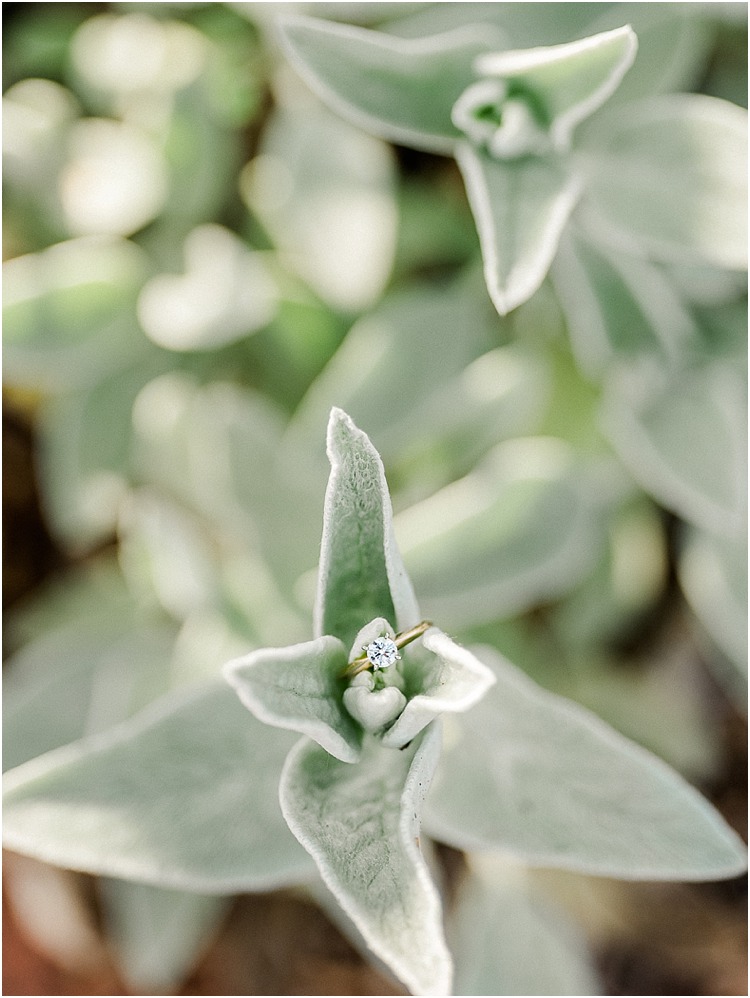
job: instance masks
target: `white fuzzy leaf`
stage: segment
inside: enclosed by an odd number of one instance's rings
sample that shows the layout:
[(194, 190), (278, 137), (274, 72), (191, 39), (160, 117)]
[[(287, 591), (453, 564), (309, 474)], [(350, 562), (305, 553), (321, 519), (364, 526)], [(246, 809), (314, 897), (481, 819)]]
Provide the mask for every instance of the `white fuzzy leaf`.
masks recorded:
[(337, 758), (352, 763), (359, 757), (361, 733), (342, 703), (344, 681), (339, 677), (348, 660), (344, 645), (335, 637), (323, 636), (313, 641), (276, 649), (262, 649), (228, 663), (224, 669), (224, 675), (246, 707), (261, 720), (268, 724), (306, 734)]
[(440, 900), (419, 849), (420, 806), (429, 785), (439, 750), (439, 730), (434, 726), (400, 753), (369, 740), (360, 762), (354, 767), (338, 762), (307, 740), (300, 742), (290, 754), (283, 772), (280, 793), (282, 810), (295, 835), (315, 859), (324, 880), (373, 951), (415, 995), (444, 995), (450, 992), (451, 960), (443, 938)]
[(624, 248), (670, 261), (701, 263), (741, 270), (747, 268), (747, 199), (748, 159), (747, 111), (728, 102), (701, 94), (667, 95), (632, 105), (627, 112), (620, 108), (592, 123), (585, 136), (587, 153), (595, 164), (588, 189), (592, 214), (603, 237)]
[(286, 18), (281, 24), (282, 36), (292, 63), (311, 87), (329, 106), (361, 127), (391, 141), (439, 153), (450, 153), (460, 134), (450, 120), (451, 107), (466, 87), (477, 78), (472, 66), (475, 57), (501, 42), (502, 36), (492, 28), (469, 25), (428, 38), (404, 39), (365, 29), (297, 16)]
[(476, 222), (482, 250), (485, 278), (492, 301), (500, 314), (505, 315), (528, 299), (540, 286), (555, 255), (559, 239), (579, 196), (579, 181), (562, 161), (550, 158), (530, 157), (507, 161), (497, 160), (465, 143), (457, 146), (456, 157), (465, 181), (469, 200)]
[(390, 498), (381, 459), (367, 436), (339, 409), (333, 408), (328, 427), (328, 448), (331, 470), (326, 496), (315, 614), (315, 633), (334, 635), (350, 648), (360, 629), (373, 618), (384, 617), (399, 631), (414, 626), (421, 619), (415, 597), (395, 542)]
[(591, 114), (614, 92), (634, 60), (637, 49), (637, 38), (629, 25), (573, 42), (552, 46), (494, 53), (479, 57), (475, 66), (482, 75), (496, 76), (527, 89), (539, 100), (549, 120), (553, 144), (558, 148), (567, 148), (572, 131), (578, 123)]
[(45, 754), (5, 774), (4, 782), (3, 831), (6, 847), (55, 865), (149, 883), (156, 886), (208, 893), (233, 893), (245, 890), (262, 890), (300, 881), (312, 869), (309, 859), (288, 831), (279, 808), (277, 794), (279, 772), (293, 736), (256, 721), (223, 682), (163, 699), (133, 719), (93, 737)]
[(452, 729), (446, 724), (445, 750), (425, 812), (425, 826), (433, 837), (465, 850), (499, 849), (532, 866), (558, 868), (626, 879), (689, 880), (718, 879), (737, 875), (746, 868), (745, 848), (739, 837), (701, 795), (664, 762), (622, 736), (585, 709), (539, 687), (490, 649), (481, 649), (482, 660), (493, 663), (497, 683), (467, 717), (450, 718)]

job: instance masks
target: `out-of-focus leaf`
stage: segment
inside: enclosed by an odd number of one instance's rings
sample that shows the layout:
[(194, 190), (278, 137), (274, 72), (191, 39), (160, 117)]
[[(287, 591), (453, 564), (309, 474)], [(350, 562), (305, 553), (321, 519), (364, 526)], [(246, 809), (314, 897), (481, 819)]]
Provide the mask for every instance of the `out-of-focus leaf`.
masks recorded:
[(473, 856), (466, 879), (460, 885), (457, 899), (450, 913), (448, 935), (456, 966), (454, 990), (455, 995), (598, 995), (601, 988), (584, 940), (573, 924), (527, 884), (523, 868), (501, 858)]
[(658, 267), (637, 257), (616, 254), (594, 243), (570, 227), (563, 235), (551, 272), (556, 291), (566, 316), (571, 340), (579, 366), (591, 375), (598, 375), (614, 359), (652, 352), (674, 361), (695, 349), (697, 342), (697, 329), (695, 321), (671, 283)]
[(623, 669), (623, 662), (602, 660), (596, 657), (575, 661), (573, 668), (574, 679), (569, 694), (623, 734), (656, 754), (692, 782), (704, 785), (720, 773), (722, 766), (721, 736), (715, 714), (707, 702), (705, 672), (696, 661), (694, 643), (680, 636), (659, 648), (655, 654), (645, 654), (637, 663), (631, 662)]
[(627, 879), (698, 880), (736, 876), (747, 867), (743, 842), (706, 800), (663, 762), (613, 730), (588, 711), (537, 686), (489, 649), (480, 649), (481, 659), (494, 667), (498, 682), (468, 716), (446, 719), (445, 750), (425, 812), (425, 826), (433, 837), (461, 849), (501, 849), (529, 865), (566, 869)]
[(253, 252), (229, 230), (219, 225), (209, 224), (193, 230), (184, 243), (185, 275), (157, 275), (145, 284), (138, 301), (138, 316), (144, 330), (157, 345), (173, 350), (212, 350), (254, 333), (272, 320), (276, 307), (276, 290), (270, 274), (260, 255)]
[(196, 964), (207, 941), (207, 936), (228, 908), (230, 901), (227, 897), (193, 894), (154, 887), (149, 885), (110, 878), (101, 878), (97, 884), (104, 925), (125, 978), (133, 991), (173, 990)]
[(40, 476), (43, 504), (53, 530), (64, 543), (77, 550), (86, 549), (108, 537), (115, 529), (121, 505), (127, 491), (131, 470), (130, 461), (132, 437), (131, 414), (133, 403), (144, 384), (162, 364), (157, 357), (153, 365), (125, 368), (108, 375), (95, 384), (49, 400), (40, 410)]
[(637, 38), (629, 25), (574, 41), (546, 47), (492, 53), (478, 57), (475, 64), (477, 72), (483, 76), (497, 77), (521, 88), (523, 92), (533, 94), (543, 110), (554, 149), (568, 149), (572, 132), (580, 122), (591, 114), (614, 93), (633, 61), (637, 50)]
[(564, 165), (555, 160), (531, 157), (505, 162), (494, 159), (463, 142), (457, 148), (457, 159), (466, 183), (467, 192), (478, 229), (484, 263), (485, 278), (490, 295), (499, 313), (505, 315), (530, 297), (540, 286), (554, 257), (561, 234), (579, 195), (579, 182)]
[(622, 107), (631, 101), (661, 93), (692, 91), (698, 88), (711, 53), (714, 32), (700, 9), (701, 4), (651, 3), (646, 4), (631, 2), (613, 4), (592, 22), (589, 30), (598, 31), (627, 23), (631, 25), (638, 39), (638, 49), (632, 70), (628, 72), (608, 102), (607, 107)]
[(364, 623), (377, 617), (384, 617), (399, 631), (412, 627), (419, 621), (420, 615), (412, 587), (403, 565), (394, 537), (392, 507), (381, 459), (370, 440), (341, 409), (333, 408), (329, 421), (327, 443), (331, 472), (326, 493), (314, 626), (316, 635), (336, 635), (349, 649)]
[(696, 525), (726, 536), (737, 535), (743, 528), (745, 518), (747, 473), (745, 424), (746, 394), (743, 372), (733, 365), (721, 362), (708, 362), (666, 375), (653, 369), (639, 368), (623, 372), (609, 384), (605, 394), (602, 418), (603, 429), (636, 481), (662, 504)]
[(499, 444), (471, 473), (397, 516), (397, 534), (405, 562), (425, 613), (448, 629), (484, 622), (522, 611), (567, 591), (592, 567), (602, 542), (597, 510), (596, 488), (576, 466), (570, 448), (560, 440), (532, 438)]
[(174, 633), (170, 627), (142, 626), (136, 628), (127, 618), (116, 627), (105, 621), (98, 624), (73, 619), (32, 641), (8, 660), (4, 675), (3, 730), (3, 768), (10, 769), (53, 749), (89, 734), (101, 731), (136, 712), (166, 690), (169, 664)]
[(119, 526), (120, 542), (119, 555), (123, 569), (133, 589), (146, 603), (155, 601), (176, 619), (184, 619), (194, 611), (220, 604), (220, 552), (214, 545), (199, 520), (173, 503), (146, 489), (142, 489), (129, 496), (123, 508)]
[(388, 24), (388, 30), (395, 34), (410, 38), (446, 32), (467, 25), (490, 25), (504, 36), (504, 43), (495, 45), (495, 49), (525, 48), (541, 45), (551, 45), (580, 38), (589, 33), (589, 26), (595, 18), (611, 7), (609, 3), (553, 2), (541, 2), (522, 6), (512, 3), (467, 2), (418, 4), (416, 13)]
[[(21, 80), (8, 88), (2, 99), (3, 117), (2, 149), (4, 180), (4, 210), (7, 214), (6, 224), (24, 250), (56, 242), (68, 235), (57, 190), (57, 177), (65, 157), (65, 136), (80, 112), (76, 99), (70, 91), (49, 79), (32, 78)], [(11, 239), (6, 239), (6, 256), (13, 256)]]
[[(120, 620), (120, 627), (114, 630), (107, 606), (97, 620), (83, 624), (79, 615), (28, 644), (4, 665), (3, 766), (11, 769), (43, 753), (120, 722), (166, 691), (174, 634), (170, 627), (138, 624), (133, 620)], [(105, 922), (126, 979), (134, 989), (173, 987), (195, 960), (196, 948), (227, 903), (225, 898), (210, 898), (104, 878), (99, 883)], [(93, 607), (101, 597), (98, 585), (87, 595)]]
[(366, 130), (391, 141), (439, 153), (450, 153), (461, 134), (451, 122), (451, 109), (457, 98), (477, 78), (472, 65), (476, 56), (502, 44), (502, 36), (487, 26), (468, 25), (433, 37), (414, 40), (400, 38), (359, 28), (296, 16), (286, 18), (282, 25), (282, 36), (293, 64), (311, 87), (335, 110)]
[(285, 462), (278, 447), (284, 425), (281, 413), (261, 395), (224, 382), (202, 387), (184, 373), (172, 372), (147, 384), (134, 405), (134, 467), (139, 474), (198, 513), (232, 539), (231, 543), (246, 552), (250, 564), (259, 563), (261, 577), (247, 580), (261, 602), (252, 601), (256, 611), (265, 603), (267, 613), (278, 615), (279, 605), (263, 595), (267, 573), (271, 573), (271, 589), (288, 596), (301, 573), (315, 566), (319, 549), (322, 499), (310, 486), (306, 461)]
[(133, 626), (135, 618), (133, 600), (115, 558), (108, 553), (87, 560), (74, 568), (53, 575), (36, 590), (32, 599), (15, 606), (6, 623), (7, 650), (13, 651), (56, 628), (67, 625), (74, 619), (81, 628), (89, 626), (117, 628), (125, 620), (127, 628)]
[(298, 451), (318, 453), (321, 422), (325, 421), (332, 398), (378, 441), (378, 449), (393, 481), (412, 494), (433, 488), (465, 471), (487, 448), (503, 437), (533, 430), (548, 395), (549, 381), (544, 355), (519, 343), (492, 349), (505, 329), (481, 293), (480, 284), (455, 285), (448, 293), (421, 286), (388, 299), (354, 326), (330, 363), (312, 386), (294, 416), (283, 442), (291, 460)]
[(587, 190), (587, 222), (603, 237), (624, 248), (653, 255), (659, 259), (703, 263), (739, 270), (747, 269), (747, 112), (733, 104), (703, 95), (667, 95), (632, 106), (626, 114), (619, 108), (593, 119), (584, 136), (587, 155), (595, 161)]
[(681, 586), (692, 609), (714, 645), (734, 668), (721, 670), (721, 675), (741, 706), (746, 707), (747, 689), (747, 655), (748, 651), (747, 628), (747, 546), (735, 538), (722, 536), (698, 528), (688, 527), (684, 536), (678, 563), (678, 573)]
[(668, 572), (667, 545), (663, 522), (658, 507), (638, 490), (631, 488), (636, 494), (625, 496), (623, 504), (612, 504), (606, 525), (607, 542), (598, 566), (553, 611), (554, 626), (559, 639), (575, 654), (588, 652), (622, 638), (657, 602), (667, 582)]
[(68, 139), (68, 156), (59, 176), (59, 196), (69, 230), (74, 235), (110, 235), (128, 236), (138, 231), (154, 219), (166, 202), (168, 187), (166, 163), (161, 150), (148, 132), (130, 124), (110, 119), (84, 118), (72, 125)]
[(242, 173), (241, 190), (250, 208), (259, 216), (286, 263), (290, 264), (325, 301), (338, 308), (355, 311), (372, 305), (382, 291), (390, 273), (396, 245), (397, 215), (395, 196), (395, 171), (391, 154), (384, 143), (361, 132), (317, 104), (278, 108), (265, 128), (259, 153)]
[[(60, 866), (148, 883), (159, 887), (209, 893), (232, 893), (273, 888), (305, 880), (313, 864), (288, 830), (278, 804), (278, 781), (281, 764), (295, 738), (255, 720), (222, 681), (161, 700), (128, 722), (93, 737), (40, 756), (5, 775), (3, 816), (5, 841), (9, 848)], [(190, 821), (174, 821), (177, 814), (189, 814)]]
[(142, 114), (156, 94), (169, 95), (193, 82), (203, 67), (205, 56), (205, 38), (189, 24), (153, 17), (148, 12), (136, 11), (102, 13), (87, 18), (76, 33), (71, 43), (71, 57), (77, 76), (77, 82), (90, 89), (98, 96), (105, 95), (110, 99), (109, 111), (125, 108), (132, 114), (137, 113), (136, 106), (140, 99)]
[(325, 882), (371, 948), (415, 995), (444, 994), (449, 993), (452, 962), (443, 938), (440, 900), (419, 849), (420, 811), (439, 753), (439, 729), (434, 725), (400, 753), (369, 740), (359, 764), (351, 765), (337, 761), (306, 739), (293, 749), (283, 770), (280, 794), (284, 814), (295, 834), (315, 859)]
[(146, 342), (137, 328), (133, 310), (137, 294), (145, 277), (146, 261), (142, 251), (129, 241), (108, 237), (90, 237), (63, 242), (37, 253), (8, 260), (3, 266), (4, 363), (6, 380), (15, 383), (56, 390), (93, 382), (104, 372), (112, 370), (125, 358), (143, 351)]

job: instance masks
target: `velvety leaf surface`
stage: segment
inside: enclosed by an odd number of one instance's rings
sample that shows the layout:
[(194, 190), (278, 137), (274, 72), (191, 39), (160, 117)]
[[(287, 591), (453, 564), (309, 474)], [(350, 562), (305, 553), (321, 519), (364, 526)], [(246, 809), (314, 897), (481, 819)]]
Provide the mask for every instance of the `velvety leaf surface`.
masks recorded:
[(454, 995), (600, 995), (602, 985), (598, 980), (584, 940), (573, 924), (534, 891), (526, 881), (524, 870), (501, 857), (470, 857), (469, 872), (460, 886), (457, 899), (451, 911), (448, 934), (456, 966)]
[(478, 701), (495, 681), (494, 674), (469, 651), (453, 642), (446, 634), (434, 627), (426, 632), (422, 640), (423, 648), (408, 646), (403, 653), (403, 669), (407, 686), (420, 690), (408, 702), (402, 713), (382, 738), (383, 745), (398, 748), (405, 746), (439, 714), (466, 711)]
[(629, 25), (614, 30), (560, 45), (494, 53), (478, 57), (475, 65), (480, 75), (495, 76), (511, 82), (534, 96), (539, 102), (548, 120), (553, 146), (564, 150), (569, 143), (571, 132), (579, 122), (592, 113), (615, 91), (620, 81), (633, 62), (637, 49), (637, 38)]
[(682, 542), (678, 564), (678, 577), (688, 602), (714, 644), (731, 664), (731, 668), (722, 670), (722, 676), (742, 709), (747, 706), (748, 608), (747, 544), (735, 538), (725, 537), (703, 530), (688, 527)]
[(365, 623), (377, 617), (385, 617), (399, 632), (415, 625), (420, 617), (413, 591), (396, 546), (393, 532), (391, 503), (381, 459), (367, 436), (338, 408), (331, 411), (327, 438), (331, 472), (326, 493), (315, 618), (315, 633), (336, 635), (348, 649)]
[(307, 82), (329, 106), (363, 128), (391, 141), (440, 153), (449, 153), (460, 134), (451, 122), (450, 109), (464, 89), (477, 78), (472, 66), (477, 55), (501, 44), (503, 38), (491, 28), (469, 25), (429, 38), (407, 40), (365, 29), (296, 16), (285, 18), (281, 24), (282, 37), (293, 64)]
[(135, 630), (74, 622), (57, 628), (27, 644), (5, 663), (3, 707), (3, 769), (13, 768), (43, 753), (116, 724), (143, 707), (167, 688), (167, 674), (174, 635), (172, 628), (143, 627)]
[(451, 718), (446, 724), (445, 749), (425, 814), (425, 828), (437, 839), (463, 849), (500, 849), (532, 866), (553, 867), (625, 879), (698, 880), (728, 877), (741, 873), (747, 865), (743, 843), (699, 793), (658, 758), (622, 736), (584, 709), (539, 687), (491, 650), (481, 650), (483, 660), (493, 664), (498, 682), (466, 718)]
[(476, 222), (482, 250), (486, 283), (493, 302), (501, 316), (511, 311), (531, 296), (543, 281), (555, 254), (560, 236), (579, 195), (578, 182), (563, 164), (555, 160), (533, 157), (501, 162), (463, 142), (456, 149), (457, 160), (465, 181), (469, 200)]
[(268, 724), (306, 734), (337, 758), (349, 763), (357, 761), (361, 743), (361, 732), (344, 706), (341, 699), (345, 682), (339, 678), (348, 661), (345, 648), (337, 638), (324, 636), (313, 641), (283, 648), (258, 650), (225, 665), (224, 674), (246, 707), (261, 720)]
[(617, 254), (591, 241), (570, 226), (561, 238), (559, 251), (552, 265), (551, 276), (559, 299), (567, 319), (570, 338), (579, 366), (593, 376), (599, 376), (608, 363), (615, 359), (649, 352), (673, 361), (695, 347), (698, 338), (695, 321), (670, 280), (657, 266), (636, 257)]
[(415, 487), (429, 487), (438, 472), (449, 474), (454, 465), (466, 470), (474, 459), (502, 437), (528, 432), (534, 427), (547, 397), (550, 376), (542, 355), (520, 342), (497, 347), (498, 337), (504, 333), (502, 322), (484, 294), (480, 275), (471, 277), (442, 289), (422, 284), (392, 295), (354, 325), (333, 358), (312, 385), (293, 418), (283, 444), (298, 450), (322, 452), (319, 428), (327, 418), (332, 398), (375, 440), (386, 467)]
[(600, 546), (594, 486), (572, 460), (572, 452), (563, 441), (545, 437), (501, 443), (468, 475), (401, 513), (397, 519), (399, 544), (426, 615), (448, 629), (491, 620), (520, 611), (571, 588), (592, 565)]
[(439, 730), (434, 726), (400, 753), (369, 740), (359, 763), (353, 767), (332, 759), (321, 748), (303, 740), (291, 751), (283, 772), (280, 793), (283, 812), (295, 835), (315, 859), (323, 879), (370, 946), (414, 995), (442, 995), (450, 991), (451, 960), (443, 938), (440, 900), (419, 849), (420, 806), (430, 782), (439, 750)]
[(278, 775), (293, 737), (255, 720), (223, 682), (166, 699), (129, 721), (92, 738), (46, 754), (6, 774), (4, 785), (4, 840), (7, 847), (60, 866), (146, 882), (156, 886), (210, 893), (231, 893), (272, 888), (304, 879), (312, 865), (287, 829), (277, 802)]
[(731, 535), (743, 531), (746, 510), (747, 450), (745, 421), (746, 391), (744, 375), (735, 364), (709, 362), (667, 374), (647, 368), (625, 372), (609, 385), (605, 394), (602, 421), (603, 428), (621, 459), (639, 483), (665, 506), (696, 525), (720, 534)]
[(747, 111), (730, 103), (701, 94), (668, 95), (633, 106), (628, 114), (603, 115), (586, 131), (585, 142), (589, 154), (597, 159), (588, 194), (591, 210), (603, 235), (623, 247), (667, 260), (702, 262), (732, 269), (747, 269)]

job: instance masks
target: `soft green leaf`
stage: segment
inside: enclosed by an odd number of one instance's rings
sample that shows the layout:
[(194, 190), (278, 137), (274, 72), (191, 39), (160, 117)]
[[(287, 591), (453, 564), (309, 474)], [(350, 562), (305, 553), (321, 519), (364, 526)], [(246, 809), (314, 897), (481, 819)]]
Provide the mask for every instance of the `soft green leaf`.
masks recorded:
[(295, 16), (285, 18), (281, 24), (282, 36), (293, 65), (328, 105), (361, 127), (391, 141), (439, 153), (450, 153), (460, 133), (451, 122), (451, 108), (464, 89), (477, 78), (472, 65), (476, 56), (502, 43), (502, 36), (486, 26), (467, 25), (434, 37), (408, 40), (360, 28)]
[(747, 544), (703, 530), (688, 527), (682, 541), (678, 563), (678, 576), (683, 591), (691, 607), (713, 643), (734, 667), (731, 671), (724, 670), (723, 676), (736, 696), (740, 706), (747, 706), (748, 619), (747, 614), (748, 599)]
[(420, 617), (413, 591), (396, 546), (393, 530), (391, 504), (381, 459), (366, 434), (359, 430), (342, 410), (334, 408), (331, 413), (327, 436), (331, 473), (326, 495), (315, 613), (315, 633), (335, 635), (349, 648), (361, 627), (369, 620), (382, 616), (400, 631), (415, 625)]
[(698, 94), (668, 95), (632, 105), (627, 114), (618, 108), (611, 115), (601, 116), (586, 129), (585, 144), (593, 166), (586, 198), (591, 225), (616, 245), (665, 260), (704, 263), (739, 270), (747, 268), (747, 147), (747, 111), (728, 102)]
[(433, 285), (418, 285), (389, 297), (352, 327), (338, 351), (313, 384), (295, 414), (283, 443), (295, 459), (298, 452), (322, 452), (319, 427), (328, 414), (332, 398), (361, 426), (366, 426), (394, 481), (407, 482), (412, 496), (414, 490), (431, 490), (469, 469), (478, 456), (501, 438), (533, 430), (547, 397), (550, 379), (544, 356), (521, 342), (497, 347), (498, 337), (504, 332), (502, 320), (482, 293), (481, 276), (472, 274), (472, 278), (439, 290)]
[(444, 754), (425, 813), (425, 826), (435, 838), (462, 849), (500, 849), (530, 865), (565, 869), (626, 879), (699, 880), (734, 876), (747, 868), (743, 843), (705, 799), (665, 763), (622, 736), (588, 711), (539, 687), (489, 649), (481, 649), (482, 660), (494, 664), (497, 683), (465, 720), (457, 716), (446, 729)]
[(443, 939), (440, 900), (419, 848), (419, 814), (439, 752), (439, 730), (434, 726), (400, 753), (369, 740), (360, 762), (354, 767), (331, 759), (325, 752), (305, 739), (292, 750), (283, 771), (280, 792), (283, 812), (295, 835), (315, 859), (323, 879), (376, 955), (383, 960), (414, 995), (444, 995), (450, 992), (451, 960)]
[(115, 368), (126, 358), (136, 355), (147, 343), (137, 328), (134, 316), (135, 299), (146, 275), (146, 257), (136, 245), (123, 239), (102, 236), (76, 239), (56, 244), (40, 252), (14, 258), (3, 263), (3, 305), (4, 377), (12, 383), (57, 390), (95, 382), (98, 376)]
[(575, 464), (572, 450), (563, 441), (550, 438), (528, 438), (499, 444), (470, 474), (401, 513), (396, 520), (399, 544), (425, 613), (448, 629), (492, 620), (522, 611), (571, 589), (592, 566), (602, 543), (597, 506), (608, 485), (596, 486)]
[[(140, 476), (172, 495), (232, 537), (232, 541), (251, 562), (265, 565), (253, 583), (251, 574), (243, 584), (252, 586), (252, 611), (279, 618), (283, 594), (289, 592), (301, 573), (315, 565), (320, 541), (321, 496), (310, 485), (305, 464), (282, 462), (278, 447), (284, 425), (282, 413), (262, 395), (225, 382), (215, 382), (203, 387), (183, 373), (175, 371), (152, 380), (137, 397), (133, 411), (133, 464)], [(279, 598), (269, 602), (268, 595), (275, 588)]]
[(322, 106), (308, 102), (298, 107), (277, 108), (264, 128), (260, 150), (240, 176), (241, 193), (267, 229), (286, 264), (292, 266), (323, 299), (337, 309), (360, 310), (372, 305), (384, 288), (390, 274), (396, 246), (398, 218), (395, 196), (396, 171), (393, 155), (384, 142), (363, 133)]
[(584, 938), (568, 920), (527, 883), (524, 869), (498, 856), (470, 857), (469, 873), (459, 887), (457, 899), (451, 911), (448, 934), (456, 966), (454, 995), (600, 995), (601, 988)]
[(48, 751), (121, 722), (166, 690), (169, 663), (174, 634), (169, 627), (141, 626), (136, 629), (128, 620), (115, 627), (101, 621), (98, 625), (73, 619), (68, 624), (58, 627), (30, 642), (8, 660), (4, 668), (3, 725), (3, 768), (10, 769)]
[(287, 829), (277, 801), (278, 776), (293, 737), (256, 721), (223, 682), (161, 700), (135, 718), (101, 734), (41, 756), (9, 772), (4, 779), (3, 829), (6, 847), (55, 865), (149, 883), (155, 886), (209, 893), (227, 893), (268, 889), (300, 881), (311, 871), (311, 862)]
[(322, 636), (313, 641), (282, 648), (258, 650), (227, 664), (223, 672), (244, 705), (261, 720), (268, 724), (306, 734), (339, 760), (349, 763), (358, 760), (361, 743), (361, 732), (343, 705), (342, 698), (345, 681), (339, 678), (348, 661), (345, 647), (336, 637)]
[(579, 196), (579, 182), (560, 161), (533, 156), (502, 163), (462, 142), (455, 152), (466, 184), (468, 197), (476, 222), (482, 250), (486, 283), (493, 302), (501, 315), (508, 313), (528, 299), (540, 286), (556, 253), (558, 241)]
[(601, 106), (615, 90), (634, 60), (637, 49), (637, 39), (629, 25), (576, 41), (553, 46), (493, 53), (481, 56), (475, 62), (476, 69), (483, 76), (497, 77), (509, 82), (523, 94), (530, 94), (540, 107), (549, 128), (553, 148), (567, 150), (574, 127)]
[(157, 359), (152, 363), (118, 369), (108, 374), (96, 383), (48, 400), (42, 405), (39, 415), (39, 470), (43, 506), (52, 530), (61, 541), (75, 550), (87, 549), (110, 538), (114, 531), (129, 482), (132, 435), (131, 414), (134, 401), (144, 384), (161, 369), (161, 362)]
[(662, 504), (694, 524), (724, 535), (736, 534), (743, 530), (746, 509), (747, 449), (745, 422), (747, 400), (744, 373), (731, 363), (710, 362), (667, 374), (644, 368), (622, 372), (606, 389), (602, 419), (603, 428), (624, 463), (638, 482)]
[(228, 908), (231, 901), (226, 897), (195, 894), (159, 888), (145, 884), (100, 877), (97, 885), (104, 927), (123, 976), (133, 993), (175, 991), (196, 964), (207, 941), (207, 936)]
[(116, 559), (111, 552), (107, 551), (72, 567), (53, 574), (35, 590), (33, 596), (15, 606), (6, 623), (7, 651), (13, 651), (56, 628), (69, 625), (72, 619), (82, 628), (90, 626), (118, 629), (122, 624), (132, 629), (137, 618), (132, 598)]
[(170, 351), (208, 351), (217, 349), (253, 334), (268, 324), (274, 316), (277, 305), (277, 293), (272, 277), (261, 255), (253, 251), (231, 231), (217, 224), (207, 224), (193, 229), (186, 238), (183, 249), (185, 265), (184, 275), (160, 274), (150, 279), (140, 293), (137, 310), (141, 326), (154, 343)]
[(664, 3), (642, 3), (632, 2), (609, 4), (599, 17), (592, 21), (589, 30), (600, 31), (613, 28), (626, 22), (633, 28), (638, 40), (638, 48), (632, 71), (628, 72), (607, 103), (607, 109), (659, 93), (680, 92), (691, 92), (700, 88), (713, 47), (715, 34), (712, 26), (706, 22), (700, 4)]
[(495, 681), (493, 673), (469, 651), (453, 642), (447, 635), (433, 627), (426, 632), (422, 641), (423, 648), (409, 646), (403, 653), (404, 662), (402, 666), (408, 689), (417, 689), (393, 725), (382, 737), (383, 745), (402, 749), (439, 714), (466, 711), (480, 699)]
[(569, 228), (561, 239), (558, 253), (552, 265), (551, 276), (566, 318), (573, 348), (580, 367), (591, 375), (598, 375), (613, 359), (636, 356), (641, 353), (655, 353), (673, 361), (683, 356), (697, 345), (698, 337), (695, 321), (671, 282), (656, 265), (638, 258), (614, 253)]
[(148, 605), (156, 603), (177, 619), (184, 619), (193, 612), (220, 604), (219, 583), (220, 552), (211, 542), (211, 537), (201, 522), (187, 511), (154, 491), (144, 488), (133, 492), (124, 504), (119, 526), (119, 554), (122, 567), (134, 592)]
[(388, 25), (393, 32), (408, 37), (416, 37), (454, 29), (468, 23), (489, 25), (496, 30), (500, 29), (509, 39), (501, 48), (524, 48), (541, 45), (549, 45), (582, 37), (590, 32), (589, 26), (593, 19), (604, 14), (612, 5), (608, 3), (586, 2), (535, 2), (531, 4), (473, 2), (416, 4), (417, 11)]

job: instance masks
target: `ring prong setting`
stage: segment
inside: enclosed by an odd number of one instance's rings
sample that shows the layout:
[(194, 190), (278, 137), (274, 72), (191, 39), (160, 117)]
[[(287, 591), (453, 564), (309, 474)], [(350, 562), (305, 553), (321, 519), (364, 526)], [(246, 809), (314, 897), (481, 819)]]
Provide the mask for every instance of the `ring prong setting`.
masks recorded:
[(341, 677), (352, 677), (368, 669), (380, 670), (388, 668), (401, 658), (399, 650), (420, 636), (432, 625), (430, 621), (422, 621), (420, 624), (392, 638), (387, 635), (377, 637), (367, 645), (362, 647), (364, 654), (352, 660), (341, 673)]

